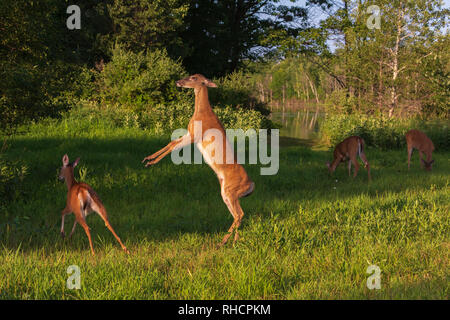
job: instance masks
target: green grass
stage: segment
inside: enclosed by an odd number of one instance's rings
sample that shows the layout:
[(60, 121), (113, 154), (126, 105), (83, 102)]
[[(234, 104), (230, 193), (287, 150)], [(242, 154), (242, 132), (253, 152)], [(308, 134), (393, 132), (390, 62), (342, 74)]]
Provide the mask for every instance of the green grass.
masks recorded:
[[(409, 173), (406, 166), (406, 151), (381, 151), (369, 148), (366, 153), (371, 164), (373, 181), (369, 185), (366, 171), (362, 167), (356, 179), (349, 178), (345, 166), (340, 166), (331, 178), (324, 163), (331, 159), (331, 152), (299, 145), (283, 146), (280, 151), (280, 170), (276, 176), (259, 176), (259, 165), (247, 165), (246, 169), (256, 186), (254, 193), (241, 201), (245, 216), (240, 229), (241, 240), (234, 245), (230, 243), (220, 250), (215, 248), (233, 221), (221, 198), (217, 179), (208, 165), (174, 165), (168, 157), (151, 168), (144, 168), (140, 160), (167, 144), (169, 137), (153, 137), (138, 129), (118, 129), (92, 126), (79, 130), (63, 123), (33, 125), (29, 132), (12, 138), (3, 158), (26, 165), (29, 172), (21, 185), (16, 200), (0, 210), (0, 298), (5, 299), (448, 299), (449, 267), (449, 152), (434, 152), (435, 166), (431, 174), (420, 169), (417, 153)], [(59, 238), (60, 212), (65, 207), (66, 187), (56, 179), (64, 152), (73, 160), (80, 155), (81, 161), (75, 172), (78, 179), (81, 173), (103, 200), (113, 226), (132, 254), (126, 255), (97, 215), (91, 215), (86, 219), (92, 233), (96, 257), (91, 257), (87, 237), (79, 226), (71, 240)], [(368, 290), (366, 268), (373, 263), (381, 268), (381, 290)], [(79, 265), (81, 272), (81, 290), (66, 289), (67, 268), (71, 265)], [(73, 220), (72, 214), (66, 218), (66, 233), (70, 232)]]

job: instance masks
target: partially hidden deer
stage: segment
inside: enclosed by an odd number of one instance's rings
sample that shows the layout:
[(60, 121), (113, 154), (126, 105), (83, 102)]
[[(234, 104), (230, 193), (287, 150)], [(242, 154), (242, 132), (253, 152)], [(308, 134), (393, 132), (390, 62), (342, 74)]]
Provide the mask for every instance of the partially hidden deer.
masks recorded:
[[(195, 143), (207, 163), (217, 175), (220, 185), (222, 198), (234, 220), (231, 226), (219, 246), (224, 245), (234, 231), (234, 241), (238, 240), (239, 236), (237, 230), (241, 223), (244, 214), (238, 199), (250, 195), (254, 189), (254, 182), (251, 181), (242, 165), (238, 164), (233, 150), (226, 136), (225, 131), (221, 123), (211, 108), (208, 97), (208, 87), (215, 88), (218, 86), (202, 75), (196, 74), (175, 82), (178, 87), (189, 88), (194, 89), (195, 97), (195, 111), (188, 125), (188, 131), (185, 135), (178, 139), (174, 140), (162, 149), (147, 157), (142, 161), (146, 167), (157, 163), (168, 154), (185, 146)], [(201, 134), (194, 133), (194, 128), (200, 123), (201, 127)], [(233, 159), (229, 162), (227, 159)]]
[(359, 164), (357, 160), (357, 156), (359, 156), (363, 162), (366, 169), (367, 167), (368, 176), (368, 180), (371, 180), (370, 170), (370, 166), (365, 154), (364, 150), (365, 146), (365, 141), (360, 137), (356, 136), (352, 136), (347, 138), (337, 145), (334, 150), (333, 157), (333, 162), (330, 164), (328, 161), (327, 166), (330, 173), (334, 172), (338, 165), (343, 161), (348, 160), (348, 172), (351, 177), (351, 165), (353, 164), (354, 168), (354, 172), (353, 177), (356, 177), (359, 169)]
[[(435, 149), (434, 145), (430, 138), (424, 133), (418, 130), (412, 129), (405, 134), (406, 141), (407, 145), (408, 159), (408, 171), (410, 168), (410, 162), (413, 150), (416, 149), (419, 151), (419, 155), (422, 166), (426, 171), (431, 171), (434, 160), (432, 160), (432, 153)], [(423, 154), (427, 155), (426, 156), (426, 160), (423, 159)]]
[(93, 211), (97, 212), (104, 221), (105, 225), (111, 232), (117, 240), (125, 252), (130, 253), (115, 232), (110, 223), (104, 206), (97, 194), (88, 184), (76, 181), (73, 174), (74, 168), (78, 165), (80, 158), (77, 158), (73, 163), (69, 163), (69, 158), (66, 153), (62, 159), (63, 166), (61, 168), (59, 176), (59, 180), (65, 180), (68, 189), (66, 206), (62, 211), (61, 237), (65, 238), (64, 225), (64, 220), (66, 215), (73, 212), (75, 216), (75, 220), (69, 238), (73, 235), (77, 223), (82, 226), (88, 238), (92, 255), (95, 255), (92, 242), (89, 228), (86, 222), (86, 216)]

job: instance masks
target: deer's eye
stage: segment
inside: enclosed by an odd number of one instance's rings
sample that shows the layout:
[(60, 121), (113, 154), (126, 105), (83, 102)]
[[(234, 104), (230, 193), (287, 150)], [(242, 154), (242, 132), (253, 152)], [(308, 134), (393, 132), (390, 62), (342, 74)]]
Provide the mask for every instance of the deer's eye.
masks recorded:
[(191, 79), (195, 81), (197, 80), (197, 77), (192, 77)]

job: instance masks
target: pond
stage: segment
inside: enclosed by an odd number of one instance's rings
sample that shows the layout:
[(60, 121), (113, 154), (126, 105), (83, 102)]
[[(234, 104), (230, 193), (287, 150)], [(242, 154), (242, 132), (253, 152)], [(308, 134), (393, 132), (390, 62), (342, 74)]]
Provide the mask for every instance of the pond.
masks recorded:
[(280, 130), (280, 137), (292, 138), (311, 141), (317, 137), (319, 127), (318, 124), (319, 120), (324, 117), (324, 113), (317, 111), (303, 111), (305, 110), (297, 111), (273, 111), (270, 117), (271, 120), (276, 123), (282, 125), (282, 128)]

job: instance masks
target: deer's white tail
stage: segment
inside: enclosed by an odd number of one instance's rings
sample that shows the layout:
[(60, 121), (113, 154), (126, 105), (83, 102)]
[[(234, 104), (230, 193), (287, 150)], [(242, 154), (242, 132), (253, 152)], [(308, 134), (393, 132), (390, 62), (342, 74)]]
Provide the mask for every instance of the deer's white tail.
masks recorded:
[(358, 139), (358, 155), (363, 162), (366, 167), (367, 164), (367, 160), (364, 153), (364, 140), (360, 139)]

